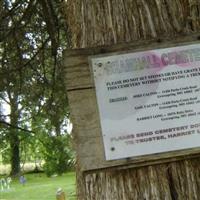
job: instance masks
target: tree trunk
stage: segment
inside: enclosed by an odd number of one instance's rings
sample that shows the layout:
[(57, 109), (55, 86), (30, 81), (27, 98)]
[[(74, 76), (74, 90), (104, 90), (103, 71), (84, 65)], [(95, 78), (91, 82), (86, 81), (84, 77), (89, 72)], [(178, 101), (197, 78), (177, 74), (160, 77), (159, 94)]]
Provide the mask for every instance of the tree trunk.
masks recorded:
[(11, 109), (10, 118), (10, 122), (12, 126), (10, 128), (9, 138), (11, 153), (10, 151), (11, 156), (10, 160), (11, 166), (11, 170), (10, 174), (11, 176), (15, 176), (19, 175), (20, 171), (20, 146), (19, 133), (16, 127), (18, 127), (18, 123), (19, 117), (18, 108), (17, 95), (16, 97), (14, 93), (13, 98), (10, 98), (10, 105)]
[[(94, 47), (102, 45), (108, 45), (121, 42), (127, 42), (155, 38), (171, 37), (200, 31), (200, 2), (197, 0), (100, 0), (68, 0), (64, 10), (66, 14), (66, 22), (71, 32), (71, 40), (73, 48), (79, 48)], [(130, 200), (134, 199), (143, 200), (199, 200), (200, 184), (200, 158), (185, 160), (171, 163), (145, 167), (136, 169), (131, 169), (107, 171), (86, 174), (80, 172), (77, 168), (78, 184), (78, 197), (82, 200)]]
[(20, 171), (20, 158), (19, 143), (19, 139), (17, 135), (16, 130), (11, 130), (10, 134), (12, 134), (12, 139), (10, 140), (11, 156), (11, 171), (10, 175), (12, 176), (16, 176), (19, 175)]

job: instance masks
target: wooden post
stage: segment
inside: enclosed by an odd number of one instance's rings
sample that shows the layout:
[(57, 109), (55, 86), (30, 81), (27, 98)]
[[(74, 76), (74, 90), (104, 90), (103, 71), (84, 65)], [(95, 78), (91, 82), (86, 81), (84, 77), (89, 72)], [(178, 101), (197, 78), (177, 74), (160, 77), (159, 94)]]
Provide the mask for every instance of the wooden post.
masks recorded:
[[(72, 48), (85, 48), (81, 50), (67, 51), (65, 57), (66, 83), (73, 125), (73, 132), (76, 150), (77, 150), (77, 174), (78, 196), (78, 200), (129, 200), (133, 199), (140, 200), (199, 200), (200, 182), (199, 174), (200, 172), (200, 160), (199, 149), (196, 153), (188, 152), (184, 157), (179, 155), (169, 159), (167, 153), (164, 157), (164, 162), (157, 162), (158, 157), (150, 161), (146, 158), (134, 161), (129, 165), (129, 160), (124, 160), (116, 161), (113, 167), (113, 162), (105, 162), (104, 157), (100, 123), (93, 80), (91, 76), (88, 61), (88, 56), (98, 54), (114, 52), (118, 50), (124, 51), (137, 49), (138, 50), (143, 46), (159, 47), (160, 43), (170, 42), (173, 40), (178, 41), (184, 35), (188, 36), (184, 42), (198, 42), (200, 31), (199, 11), (200, 2), (193, 0), (131, 0), (133, 1), (111, 0), (96, 1), (90, 0), (68, 0), (64, 11), (66, 14), (66, 22), (71, 33)], [(116, 43), (126, 43), (131, 42), (130, 46), (124, 44), (115, 46)], [(96, 48), (104, 45), (112, 46), (109, 48)], [(190, 37), (191, 33), (196, 33), (196, 35)], [(98, 153), (99, 157), (95, 158)]]

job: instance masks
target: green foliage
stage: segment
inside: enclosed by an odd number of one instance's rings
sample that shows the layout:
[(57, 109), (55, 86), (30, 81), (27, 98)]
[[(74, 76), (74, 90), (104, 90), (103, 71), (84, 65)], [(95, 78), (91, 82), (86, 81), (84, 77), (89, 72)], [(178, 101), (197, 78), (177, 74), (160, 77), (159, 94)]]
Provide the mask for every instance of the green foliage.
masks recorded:
[(50, 140), (48, 140), (48, 144), (44, 145), (45, 146), (45, 150), (43, 154), (44, 156), (45, 163), (44, 166), (44, 170), (48, 177), (54, 174), (56, 174), (61, 175), (68, 170), (70, 170), (74, 165), (74, 157), (73, 152), (71, 149), (71, 139), (70, 135), (64, 135), (66, 136), (62, 136), (58, 137), (52, 136)]
[[(48, 174), (56, 173), (61, 174), (70, 167), (73, 155), (68, 134), (66, 131), (65, 122), (69, 118), (68, 103), (61, 64), (62, 58), (62, 50), (68, 46), (67, 39), (67, 30), (62, 19), (61, 5), (62, 1), (58, 0), (45, 2), (28, 0), (21, 1), (4, 0), (0, 2), (0, 151), (4, 151), (3, 158), (4, 162), (11, 162), (13, 173), (18, 173), (19, 170), (13, 168), (16, 166), (27, 161), (32, 161), (37, 163), (38, 159), (46, 162), (45, 169)], [(10, 111), (8, 115), (2, 111), (2, 105), (6, 104)]]

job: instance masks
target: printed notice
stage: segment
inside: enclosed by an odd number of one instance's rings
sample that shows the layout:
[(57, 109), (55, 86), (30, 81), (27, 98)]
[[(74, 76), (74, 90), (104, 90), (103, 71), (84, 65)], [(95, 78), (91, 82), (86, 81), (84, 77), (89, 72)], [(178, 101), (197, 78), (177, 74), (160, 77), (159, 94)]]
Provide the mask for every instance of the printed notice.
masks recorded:
[(200, 147), (200, 44), (191, 45), (132, 53), (92, 57), (91, 62), (95, 84), (103, 138), (105, 150), (106, 160), (111, 160), (173, 151)]

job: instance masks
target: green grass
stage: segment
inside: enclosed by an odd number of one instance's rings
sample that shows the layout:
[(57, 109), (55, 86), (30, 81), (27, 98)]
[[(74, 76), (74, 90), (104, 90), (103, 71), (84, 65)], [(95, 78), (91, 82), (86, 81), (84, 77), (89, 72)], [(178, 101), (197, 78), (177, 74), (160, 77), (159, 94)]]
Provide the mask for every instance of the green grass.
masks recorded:
[(61, 187), (65, 193), (67, 197), (66, 199), (69, 200), (76, 200), (75, 191), (75, 174), (74, 172), (70, 172), (68, 173), (67, 173), (62, 176), (53, 177), (49, 178), (47, 177), (43, 174), (29, 174), (25, 175), (27, 181), (25, 186), (22, 186), (19, 182), (19, 180), (13, 180), (11, 184), (11, 189), (8, 191), (0, 191), (0, 200), (55, 200), (56, 198), (56, 193), (57, 189)]

